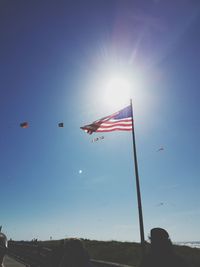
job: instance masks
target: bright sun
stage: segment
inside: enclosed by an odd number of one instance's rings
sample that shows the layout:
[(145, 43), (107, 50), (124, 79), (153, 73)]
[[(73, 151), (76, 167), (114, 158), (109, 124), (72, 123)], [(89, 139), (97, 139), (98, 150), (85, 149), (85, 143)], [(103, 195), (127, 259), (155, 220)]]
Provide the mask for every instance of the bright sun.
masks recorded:
[(105, 103), (109, 105), (113, 102), (115, 106), (123, 106), (128, 104), (129, 103), (130, 95), (130, 84), (128, 80), (122, 77), (119, 77), (115, 76), (117, 77), (112, 77), (106, 82), (104, 98)]

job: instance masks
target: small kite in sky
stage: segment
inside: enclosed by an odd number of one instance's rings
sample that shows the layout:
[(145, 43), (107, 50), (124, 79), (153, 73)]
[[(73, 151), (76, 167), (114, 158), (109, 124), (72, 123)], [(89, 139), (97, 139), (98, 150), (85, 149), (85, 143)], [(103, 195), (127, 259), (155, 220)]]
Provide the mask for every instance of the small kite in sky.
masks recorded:
[(20, 127), (23, 128), (28, 128), (29, 127), (29, 123), (27, 122), (22, 122), (21, 124), (20, 122)]
[(99, 136), (101, 137), (97, 137), (92, 139), (92, 143), (96, 142), (100, 140), (103, 140), (104, 138), (104, 136)]
[(58, 123), (58, 127), (63, 128), (64, 127), (64, 123), (63, 122), (59, 122), (61, 123)]
[(164, 204), (165, 203), (161, 202), (156, 206), (163, 206)]
[(158, 152), (165, 150), (164, 149), (164, 147), (160, 147), (157, 151)]

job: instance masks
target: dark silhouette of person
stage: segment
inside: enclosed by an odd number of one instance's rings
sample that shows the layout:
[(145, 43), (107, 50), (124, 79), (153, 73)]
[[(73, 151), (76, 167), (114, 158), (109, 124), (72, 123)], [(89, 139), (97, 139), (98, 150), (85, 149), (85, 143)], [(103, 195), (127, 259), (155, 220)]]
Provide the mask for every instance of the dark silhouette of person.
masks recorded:
[(159, 228), (153, 228), (151, 231), (150, 238), (151, 242), (149, 254), (145, 255), (140, 265), (140, 267), (188, 267), (188, 264), (179, 256), (173, 251), (173, 246), (168, 233), (165, 229)]
[(6, 235), (1, 232), (2, 226), (0, 226), (0, 266), (2, 266), (3, 260), (7, 250), (7, 239)]
[(69, 238), (71, 239), (66, 239), (64, 245), (63, 256), (60, 263), (59, 267), (90, 267), (92, 266), (90, 262), (89, 255), (85, 248), (84, 247), (82, 241), (79, 239)]

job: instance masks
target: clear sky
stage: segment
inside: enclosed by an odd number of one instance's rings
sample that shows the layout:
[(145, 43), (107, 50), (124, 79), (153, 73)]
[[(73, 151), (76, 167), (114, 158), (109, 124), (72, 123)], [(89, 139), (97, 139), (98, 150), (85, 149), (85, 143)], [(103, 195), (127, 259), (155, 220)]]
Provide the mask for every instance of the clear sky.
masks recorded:
[[(94, 143), (90, 142), (93, 137), (103, 136), (98, 134), (88, 135), (79, 129), (83, 125), (110, 114), (124, 107), (118, 102), (114, 91), (105, 101), (106, 89), (110, 79), (121, 76), (130, 83), (131, 91), (130, 95), (133, 99), (135, 127), (143, 208), (145, 235), (147, 239), (151, 228), (157, 226), (167, 228), (173, 241), (200, 240), (200, 141), (199, 105), (200, 89), (200, 2), (193, 0), (149, 0), (145, 1), (113, 0), (0, 0), (0, 189), (0, 223), (9, 238), (29, 240), (33, 238), (41, 239), (75, 237), (104, 240), (119, 240), (140, 241), (132, 148), (131, 132), (116, 132), (103, 134), (104, 139)], [(21, 129), (19, 123), (27, 120), (31, 126), (27, 129)], [(64, 122), (64, 128), (57, 128), (57, 122)], [(156, 152), (162, 146), (164, 150)]]

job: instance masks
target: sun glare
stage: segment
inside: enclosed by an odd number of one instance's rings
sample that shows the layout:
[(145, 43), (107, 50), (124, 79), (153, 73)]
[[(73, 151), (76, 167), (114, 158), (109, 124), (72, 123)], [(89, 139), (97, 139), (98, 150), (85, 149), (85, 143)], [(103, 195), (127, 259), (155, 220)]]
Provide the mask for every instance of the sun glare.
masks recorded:
[(129, 103), (130, 95), (130, 84), (128, 80), (122, 77), (112, 77), (106, 82), (105, 89), (104, 100), (107, 105), (109, 105), (114, 103), (115, 106), (121, 107), (128, 104)]

